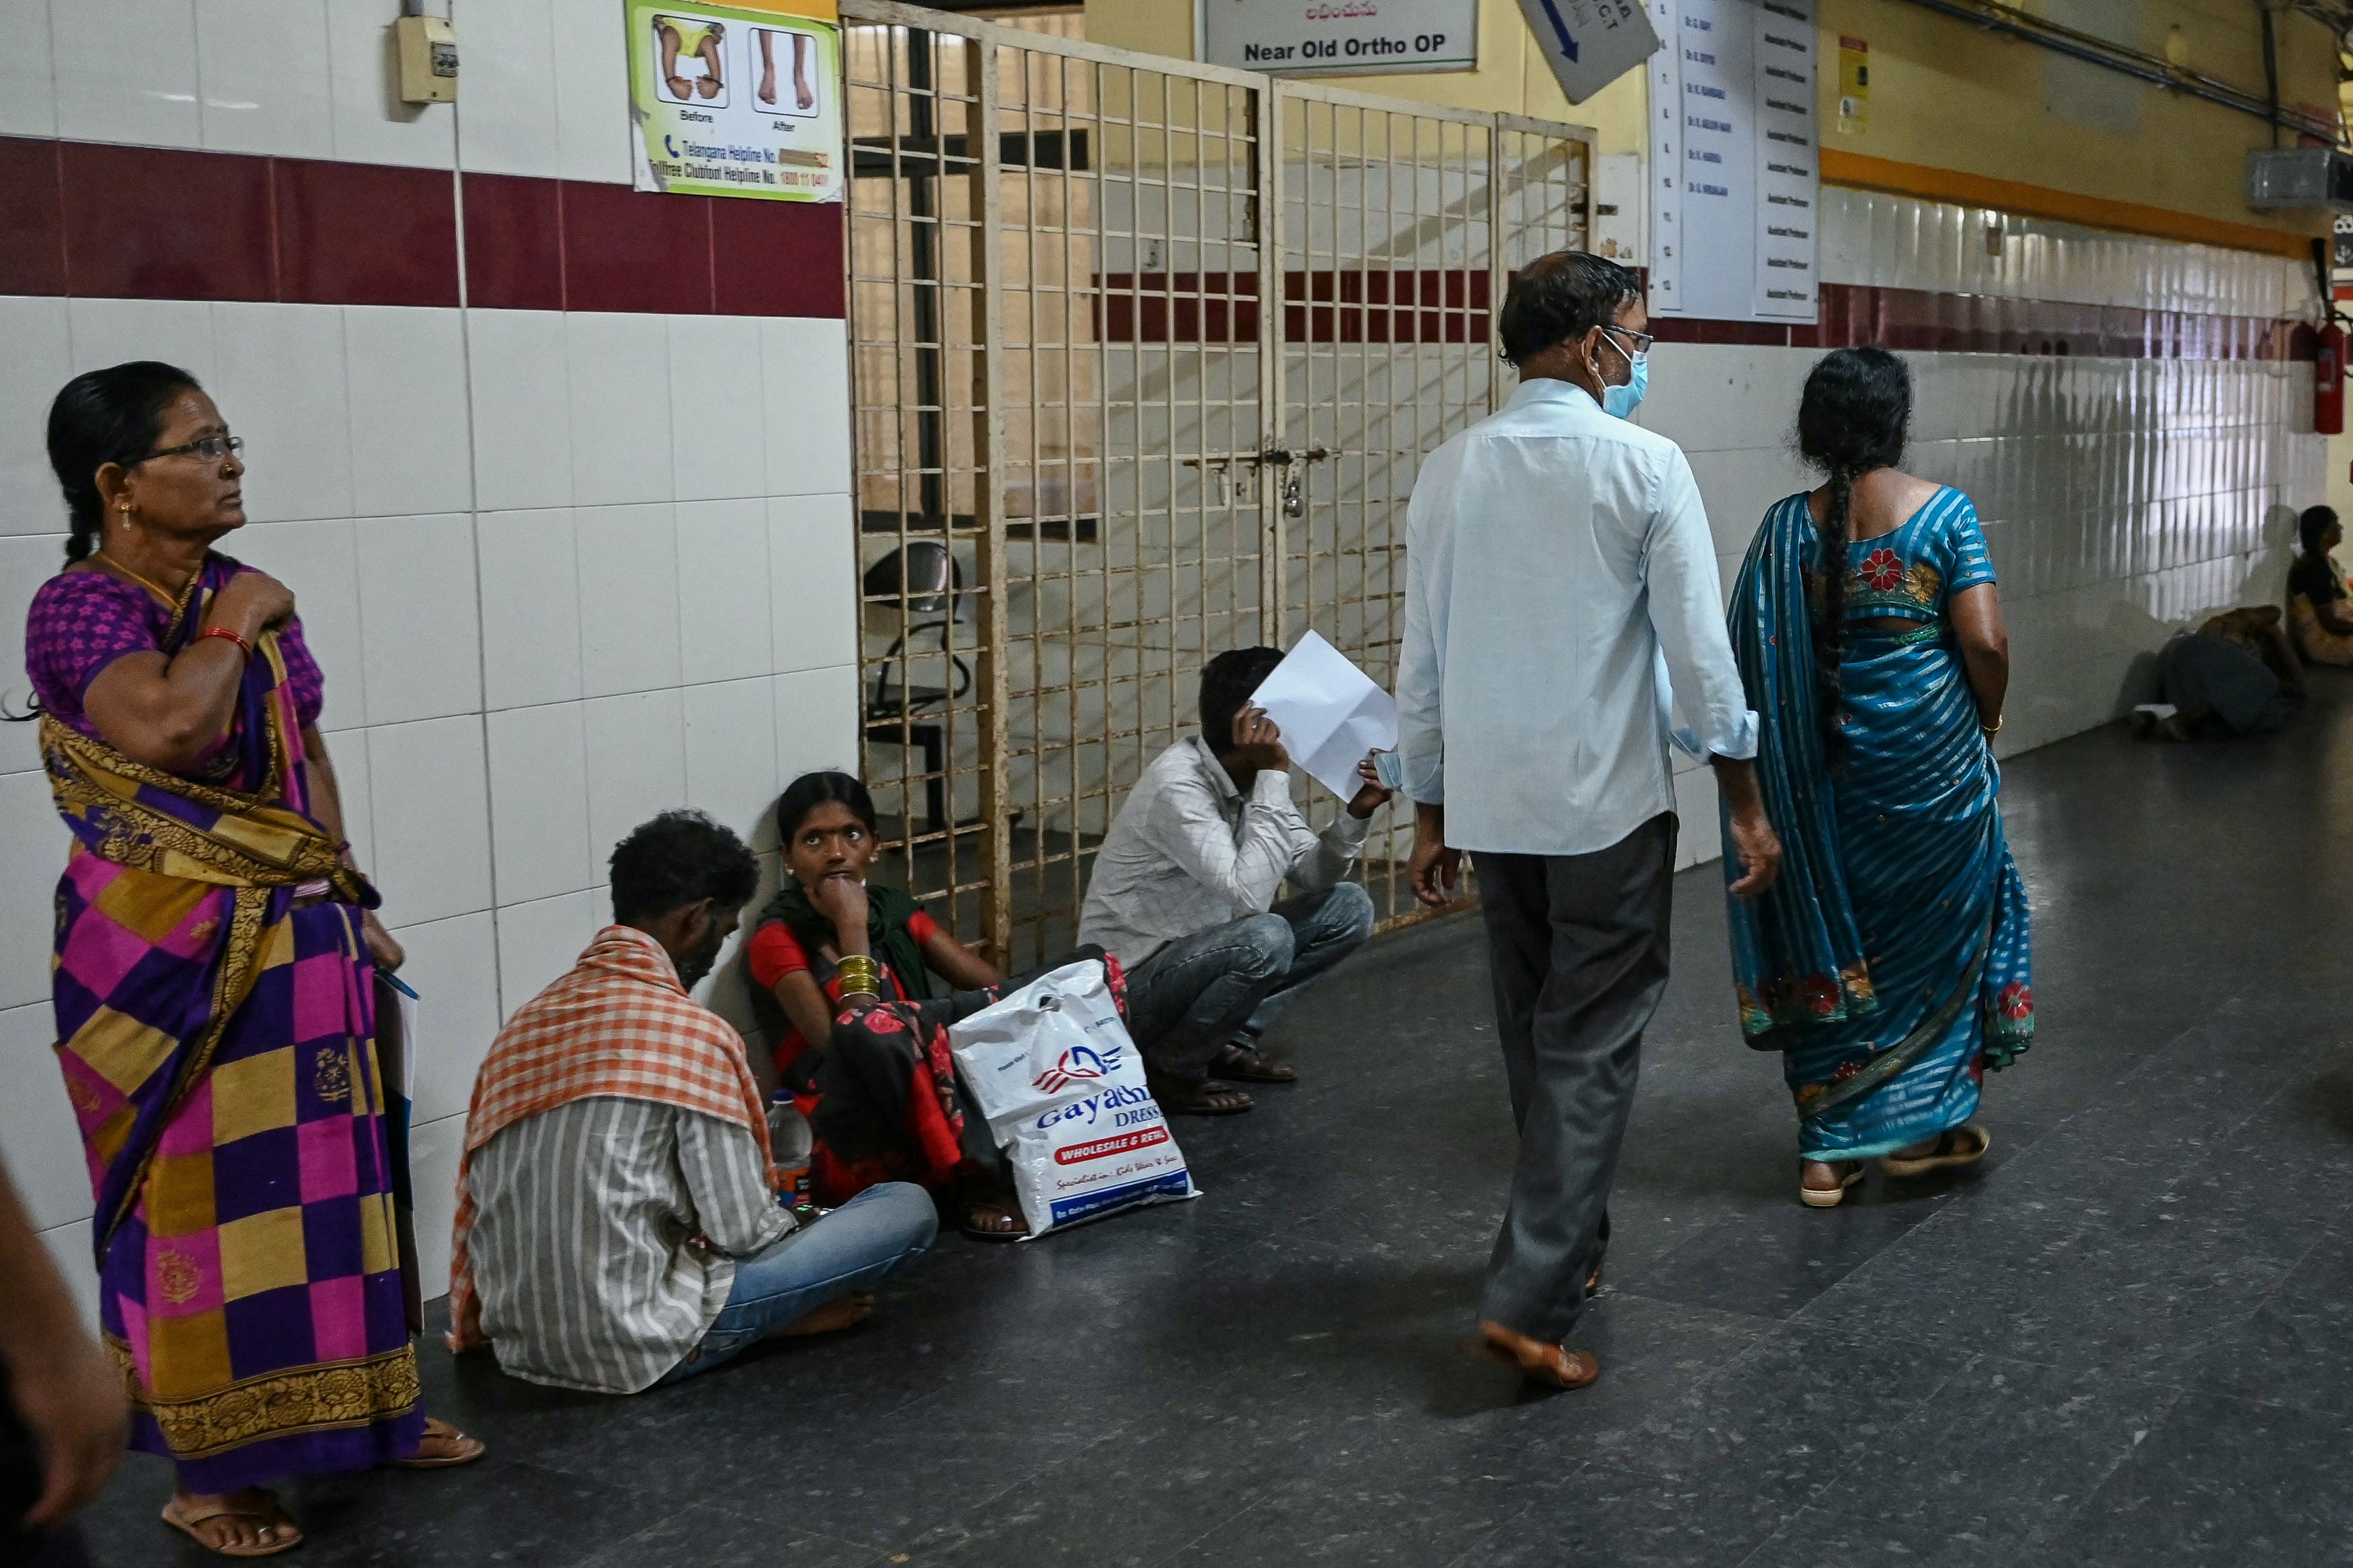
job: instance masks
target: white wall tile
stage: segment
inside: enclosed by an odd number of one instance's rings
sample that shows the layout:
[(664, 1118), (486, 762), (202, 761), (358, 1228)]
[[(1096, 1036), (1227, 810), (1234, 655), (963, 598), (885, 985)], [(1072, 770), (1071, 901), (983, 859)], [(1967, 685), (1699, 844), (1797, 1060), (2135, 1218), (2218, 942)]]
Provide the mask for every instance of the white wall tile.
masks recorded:
[(743, 679), (772, 673), (768, 502), (756, 500), (682, 501), (676, 507), (682, 679), (687, 684)]
[(409, 1155), (421, 1295), (428, 1301), (446, 1296), (448, 1289), (449, 1255), (456, 1205), (455, 1182), (464, 1139), (465, 1117), (453, 1116), (411, 1126)]
[(567, 506), (573, 502), (572, 448), (564, 316), (560, 312), (471, 310), (466, 312), (476, 506), (484, 510)]
[(40, 1237), (71, 1293), (85, 1326), (95, 1334), (100, 1325), (98, 1279), (92, 1256), (91, 1221), (85, 1219), (39, 1233)]
[(686, 803), (733, 829), (748, 842), (773, 843), (772, 807), (784, 782), (777, 774), (773, 682), (765, 678), (690, 687), (684, 690)]
[(35, 1229), (48, 1229), (90, 1215), (92, 1194), (74, 1107), (68, 1096), (54, 1048), (56, 1032), (53, 1010), (47, 1001), (0, 1012), (0, 1079), (8, 1089), (0, 1098), (0, 1151)]
[(599, 879), (598, 860), (589, 837), (588, 774), (582, 706), (577, 701), (495, 711), (487, 718), (497, 894), (500, 904), (528, 901), (590, 888)]
[(561, 177), (569, 180), (627, 184), (632, 181), (631, 141), (636, 130), (628, 114), (615, 114), (613, 106), (629, 101), (628, 62), (612, 7), (598, 0), (553, 0), (554, 69)]
[(372, 803), (372, 780), (364, 730), (353, 729), (338, 731), (321, 731), (327, 744), (344, 817), (344, 829), (356, 866), (372, 879), (375, 863)]
[(215, 151), (328, 160), (334, 155), (326, 0), (195, 0), (196, 43), (204, 146)]
[[(399, 100), (392, 25), (402, 13), (401, 0), (331, 0), (327, 6), (334, 157), (345, 161), (417, 167), (455, 168), (457, 110), (454, 104), (410, 105)], [(428, 0), (428, 14), (447, 15), (448, 0)]]
[[(48, 405), (72, 374), (68, 303), (63, 298), (0, 297), (0, 341), (9, 344), (9, 373), (0, 379), (0, 534), (56, 532), (66, 530), (68, 518), (56, 479), (47, 461), (45, 431)], [(0, 102), (6, 95), (5, 68), (0, 66)], [(5, 23), (8, 0), (0, 0), (0, 23)]]
[(491, 710), (578, 700), (583, 695), (579, 583), (573, 512), (568, 509), (480, 513), (476, 530), (480, 562), (485, 696)]
[[(549, 66), (554, 48), (550, 0), (452, 0), (452, 23), (461, 41), (464, 81), (458, 106), (459, 163), (466, 170), (553, 178), (564, 174), (559, 151), (555, 77)], [(618, 49), (617, 18), (608, 22), (613, 48)]]
[(11, 40), (9, 48), (0, 52), (0, 135), (47, 138), (57, 134), (56, 110), (48, 0), (0, 0), (0, 36)]
[(322, 728), (344, 729), (368, 723), (368, 710), (363, 676), (358, 555), (354, 524), (347, 520), (249, 524), (223, 541), (220, 547), (230, 555), (279, 579), (293, 591), (305, 641), (326, 677)]
[(588, 697), (680, 685), (681, 666), (678, 552), (674, 508), (665, 504), (580, 508), (575, 514), (579, 587), (583, 688)]
[(671, 316), (668, 321), (671, 424), (676, 494), (680, 500), (760, 496), (767, 492), (767, 458), (764, 415), (762, 320), (726, 316)]
[(859, 765), (859, 678), (855, 665), (781, 674), (775, 680), (778, 764), (776, 775), (782, 786), (803, 773), (826, 768), (857, 773)]
[(59, 0), (51, 8), (51, 35), (57, 89), (57, 133), (69, 140), (192, 148), (202, 146), (194, 0)]
[(0, 775), (0, 1008), (14, 1008), (48, 1001), (55, 887), (67, 861), (71, 839), (53, 807), (46, 774), (40, 771)]
[(162, 360), (189, 373), (209, 387), (216, 378), (213, 307), (205, 301), (72, 298), (68, 303), (72, 369), (77, 374), (136, 360)]
[(674, 689), (589, 700), (584, 706), (585, 733), (588, 760), (589, 844), (596, 866), (605, 867), (614, 845), (649, 817), (687, 805), (683, 702), (680, 690)]
[(672, 496), (671, 433), (667, 398), (647, 396), (648, 390), (667, 387), (670, 373), (667, 325), (662, 316), (579, 311), (563, 316), (567, 347), (575, 500), (583, 505), (669, 500)]
[(232, 429), (246, 438), (244, 493), (248, 516), (257, 521), (349, 517), (353, 510), (351, 446), (342, 310), (334, 306), (224, 301), (213, 305), (216, 370), (207, 387)]
[(767, 318), (761, 323), (769, 493), (776, 496), (849, 491), (852, 489), (848, 398), (839, 395), (849, 384), (846, 328), (842, 321), (803, 318)]
[(509, 1016), (568, 970), (605, 922), (607, 900), (601, 890), (585, 890), (547, 900), (501, 906), (496, 913), (501, 1020)]
[(846, 494), (772, 498), (767, 503), (773, 661), (778, 673), (854, 662), (860, 655), (856, 533), (849, 498)]
[(406, 954), (401, 977), (417, 992), (417, 1049), (412, 1119), (417, 1124), (467, 1112), (476, 1071), (500, 1024), (495, 932), (492, 914), (485, 911), (395, 931)]
[[(33, 595), (62, 567), (63, 535), (0, 535), (0, 626), (24, 628)], [(13, 712), (25, 712), (31, 700), (31, 689), (24, 669), (24, 637), (20, 635), (0, 637), (0, 705)], [(37, 725), (29, 723), (0, 723), (0, 775), (40, 767)]]
[(468, 418), (467, 359), (463, 316), (449, 310), (399, 307), (346, 307), (344, 320), (353, 508), (358, 516), (414, 515), (467, 510), (473, 505), (472, 467)]
[(372, 788), (372, 815), (376, 849), (374, 879), (385, 897), (383, 918), (389, 927), (420, 923), (491, 908), (491, 888), (486, 768), (480, 719), (468, 715), (366, 731)]
[(372, 726), (480, 711), (482, 686), (471, 515), (460, 513), (428, 517), (366, 519), (357, 523), (359, 576), (368, 720)]

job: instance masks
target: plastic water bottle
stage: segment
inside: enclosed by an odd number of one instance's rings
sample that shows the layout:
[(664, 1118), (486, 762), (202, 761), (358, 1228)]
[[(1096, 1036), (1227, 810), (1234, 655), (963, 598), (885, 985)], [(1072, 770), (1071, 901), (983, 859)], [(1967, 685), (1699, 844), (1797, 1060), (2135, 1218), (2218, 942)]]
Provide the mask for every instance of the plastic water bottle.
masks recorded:
[(797, 1221), (807, 1223), (818, 1215), (811, 1195), (810, 1170), (813, 1133), (807, 1120), (791, 1098), (784, 1096), (772, 1104), (768, 1113), (772, 1157), (783, 1178), (777, 1201), (792, 1212)]

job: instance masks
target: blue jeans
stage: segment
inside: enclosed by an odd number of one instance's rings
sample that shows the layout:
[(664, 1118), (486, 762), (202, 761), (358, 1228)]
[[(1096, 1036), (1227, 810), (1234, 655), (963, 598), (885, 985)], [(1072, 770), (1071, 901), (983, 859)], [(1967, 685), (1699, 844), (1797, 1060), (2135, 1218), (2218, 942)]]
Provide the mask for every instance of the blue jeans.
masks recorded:
[(1131, 1033), (1148, 1065), (1174, 1078), (1201, 1078), (1219, 1051), (1238, 1035), (1258, 1036), (1313, 982), (1368, 939), (1376, 921), (1372, 901), (1362, 885), (1345, 882), (1276, 905), (1270, 912), (1242, 919), (1173, 942), (1149, 957), (1130, 974), (1127, 986)]
[(886, 1183), (869, 1188), (835, 1211), (782, 1238), (752, 1257), (740, 1259), (725, 1306), (692, 1352), (660, 1380), (660, 1386), (705, 1372), (831, 1300), (871, 1287), (913, 1265), (929, 1247), (936, 1231), (936, 1214), (930, 1194), (910, 1183)]

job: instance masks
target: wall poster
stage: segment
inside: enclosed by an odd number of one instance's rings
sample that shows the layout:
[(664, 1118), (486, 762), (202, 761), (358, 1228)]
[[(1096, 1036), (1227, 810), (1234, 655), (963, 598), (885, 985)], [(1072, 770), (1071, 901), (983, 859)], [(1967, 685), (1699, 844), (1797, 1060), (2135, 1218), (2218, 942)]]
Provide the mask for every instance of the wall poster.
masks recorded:
[(1813, 0), (1649, 0), (1655, 26), (1667, 43), (1652, 58), (1651, 274), (1649, 310), (1655, 315), (1811, 323), (1817, 320), (1816, 263), (1818, 196)]
[(1479, 0), (1197, 0), (1198, 54), (1204, 62), (1273, 74), (1338, 75), (1476, 68)]
[(838, 12), (830, 0), (740, 0), (734, 5), (672, 4), (663, 0), (625, 0), (637, 190), (811, 202), (840, 202), (845, 184)]

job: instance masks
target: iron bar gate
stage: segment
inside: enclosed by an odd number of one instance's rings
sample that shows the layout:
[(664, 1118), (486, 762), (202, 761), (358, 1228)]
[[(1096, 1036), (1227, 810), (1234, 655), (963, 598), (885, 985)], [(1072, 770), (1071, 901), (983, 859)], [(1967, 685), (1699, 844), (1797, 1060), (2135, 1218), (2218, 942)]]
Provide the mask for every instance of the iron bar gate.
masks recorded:
[[(1388, 684), (1401, 632), (1405, 502), (1421, 458), (1508, 395), (1491, 321), (1513, 268), (1587, 236), (1591, 133), (1566, 125), (1415, 104), (1089, 45), (1073, 38), (875, 0), (845, 0), (845, 83), (850, 142), (849, 303), (861, 621), (861, 759), (902, 884), (1015, 971), (1071, 945), (1093, 850), (1143, 766), (1194, 727), (1198, 669), (1217, 650), (1319, 632)], [(1395, 808), (1367, 843), (1364, 875), (1386, 924), (1417, 916), (1402, 878), (1410, 819)], [(1317, 821), (1341, 804), (1309, 784)]]

